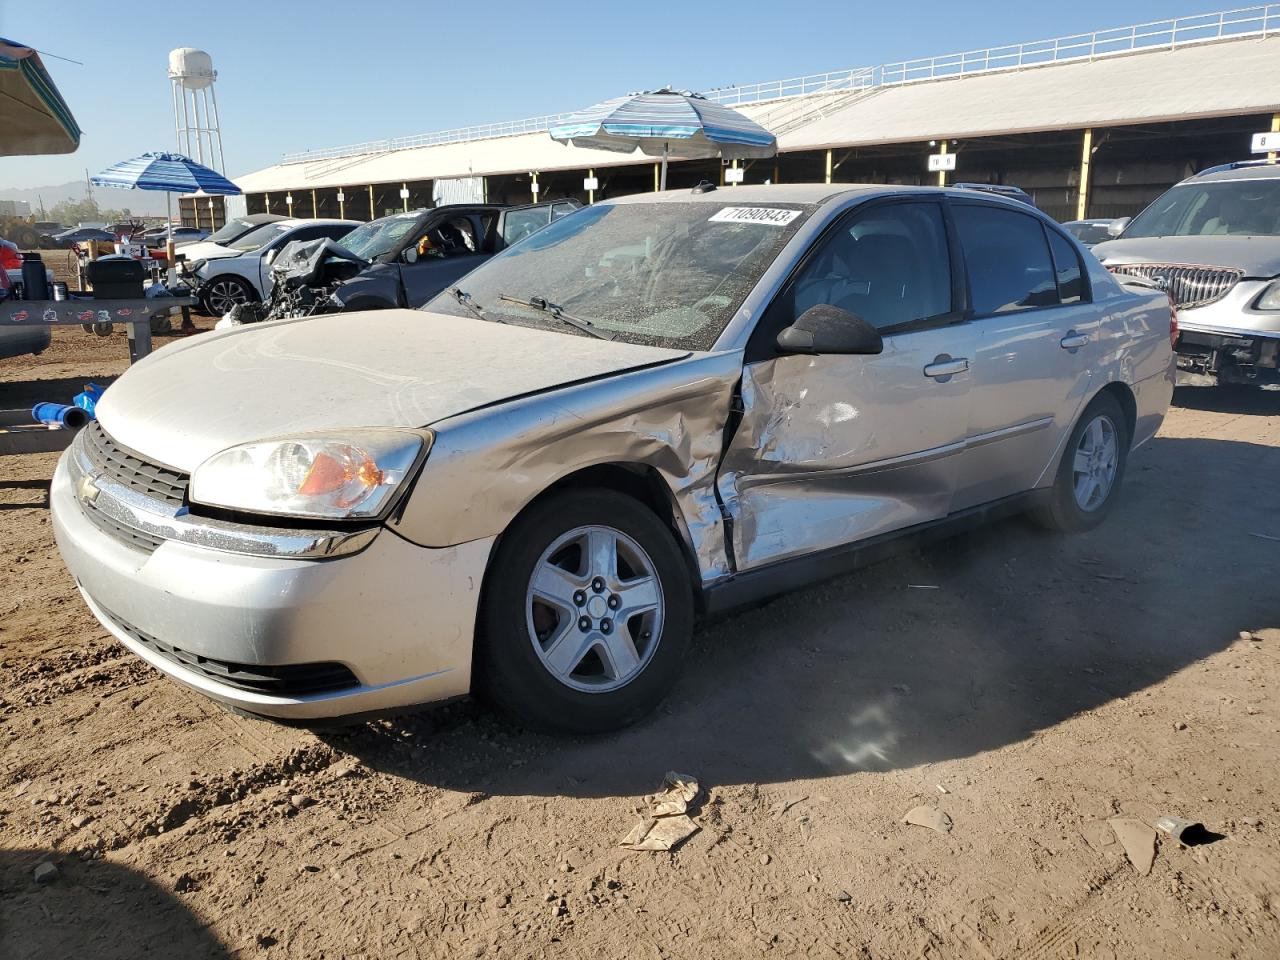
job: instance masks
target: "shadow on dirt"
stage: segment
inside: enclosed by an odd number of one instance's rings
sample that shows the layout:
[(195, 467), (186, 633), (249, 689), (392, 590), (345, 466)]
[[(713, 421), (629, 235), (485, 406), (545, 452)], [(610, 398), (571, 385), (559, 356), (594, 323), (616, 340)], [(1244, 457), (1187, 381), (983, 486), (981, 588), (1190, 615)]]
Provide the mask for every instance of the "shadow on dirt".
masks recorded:
[[(158, 886), (141, 873), (105, 861), (85, 861), (43, 850), (20, 849), (0, 851), (0, 889), (3, 895), (3, 911), (0, 915), (0, 955), (9, 960), (61, 957), (93, 958), (97, 960), (136, 960), (140, 957), (191, 960), (228, 957), (232, 955), (176, 895)], [(44, 861), (55, 863), (58, 873), (51, 882), (39, 884), (34, 879), (35, 868)], [(196, 890), (199, 880), (188, 877), (188, 889)]]
[(1234, 413), (1250, 415), (1272, 416), (1280, 414), (1280, 389), (1235, 385), (1229, 385), (1224, 387), (1208, 387), (1182, 386), (1175, 389), (1172, 404), (1178, 407), (1209, 412)]
[(91, 381), (105, 387), (115, 380), (115, 376), (96, 376), (92, 377), (70, 377), (0, 382), (0, 408), (5, 410), (27, 408), (42, 402), (72, 403), (74, 397), (85, 389), (86, 384)]
[(669, 768), (721, 783), (776, 782), (862, 770), (901, 768), (973, 754), (1020, 741), (1075, 714), (1140, 690), (1229, 645), (1241, 630), (1280, 625), (1274, 574), (1280, 561), (1280, 521), (1270, 497), (1226, 495), (1232, 490), (1276, 488), (1280, 450), (1254, 444), (1196, 439), (1157, 439), (1132, 456), (1122, 500), (1102, 528), (1079, 536), (1054, 536), (1016, 518), (705, 626), (698, 633), (682, 682), (656, 717), (621, 733), (593, 739), (561, 739), (524, 732), (481, 705), (466, 703), (354, 728), (319, 733), (328, 743), (378, 769), (423, 783), (500, 794), (632, 795), (651, 791)]

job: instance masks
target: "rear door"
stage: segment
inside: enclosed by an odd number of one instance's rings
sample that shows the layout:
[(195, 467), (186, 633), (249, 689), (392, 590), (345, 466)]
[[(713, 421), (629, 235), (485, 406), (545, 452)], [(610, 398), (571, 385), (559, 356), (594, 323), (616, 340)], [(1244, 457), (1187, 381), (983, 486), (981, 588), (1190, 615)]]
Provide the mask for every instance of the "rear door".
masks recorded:
[(1059, 230), (1035, 215), (993, 204), (951, 200), (951, 211), (966, 263), (975, 334), (971, 393), (965, 453), (960, 457), (954, 510), (997, 500), (1032, 488), (1052, 461), (1090, 391), (1091, 370), (1098, 353), (1099, 325), (1077, 249)]
[[(733, 523), (733, 551), (739, 571), (819, 551), (943, 517), (949, 512), (968, 418), (972, 329), (963, 320), (959, 265), (951, 247), (939, 200), (898, 200), (858, 208), (841, 217), (815, 245), (764, 316), (749, 342), (742, 383), (742, 416), (722, 463), (717, 487)], [(880, 355), (779, 355), (776, 334), (811, 306), (826, 303), (853, 312), (877, 327), (885, 341)]]

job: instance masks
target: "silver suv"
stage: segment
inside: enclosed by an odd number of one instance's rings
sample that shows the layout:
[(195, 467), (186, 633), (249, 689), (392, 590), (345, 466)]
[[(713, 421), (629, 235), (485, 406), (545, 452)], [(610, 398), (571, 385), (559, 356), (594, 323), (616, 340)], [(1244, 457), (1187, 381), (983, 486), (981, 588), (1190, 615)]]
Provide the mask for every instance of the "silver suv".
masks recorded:
[(1145, 278), (1168, 292), (1178, 308), (1181, 334), (1177, 346), (1179, 370), (1213, 378), (1219, 383), (1265, 384), (1280, 381), (1280, 163), (1262, 160), (1238, 162), (1209, 169), (1178, 183), (1131, 220), (1114, 221), (1110, 231), (1119, 238), (1096, 245), (1092, 251), (1112, 272)]

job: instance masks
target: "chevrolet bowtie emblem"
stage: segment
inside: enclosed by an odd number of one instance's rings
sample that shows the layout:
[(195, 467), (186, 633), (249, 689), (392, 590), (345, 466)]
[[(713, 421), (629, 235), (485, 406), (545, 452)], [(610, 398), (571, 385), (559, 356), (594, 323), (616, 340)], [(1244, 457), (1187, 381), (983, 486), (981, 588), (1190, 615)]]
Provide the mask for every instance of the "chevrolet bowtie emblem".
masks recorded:
[(77, 485), (77, 494), (78, 498), (81, 502), (93, 504), (100, 492), (100, 488), (97, 486), (96, 477), (86, 475), (80, 478)]

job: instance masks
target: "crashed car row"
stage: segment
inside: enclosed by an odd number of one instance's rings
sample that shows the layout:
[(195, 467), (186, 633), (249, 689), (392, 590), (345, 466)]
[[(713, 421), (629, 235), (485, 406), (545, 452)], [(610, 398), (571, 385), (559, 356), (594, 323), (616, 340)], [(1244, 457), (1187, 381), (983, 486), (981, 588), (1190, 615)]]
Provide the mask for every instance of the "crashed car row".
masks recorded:
[[(173, 344), (132, 366), (100, 399), (97, 421), (82, 431), (58, 464), (50, 494), (54, 536), (91, 610), (122, 644), (170, 677), (240, 712), (296, 720), (364, 714), (482, 691), (528, 724), (594, 732), (629, 723), (653, 709), (676, 681), (696, 618), (844, 572), (901, 544), (990, 517), (1030, 509), (1045, 526), (1071, 532), (1097, 526), (1114, 506), (1129, 451), (1156, 433), (1173, 392), (1176, 324), (1167, 294), (1114, 276), (1057, 224), (1024, 202), (964, 189), (798, 184), (641, 194), (581, 208), (496, 251), (486, 245), (515, 212), (475, 209), (476, 267), (418, 310), (388, 309), (238, 327)], [(367, 229), (363, 273), (394, 265), (400, 283), (422, 257), (414, 232), (432, 220), (402, 220), (394, 240)], [(298, 269), (330, 260), (327, 239)]]
[(203, 244), (186, 249), (186, 271), (206, 312), (239, 323), (344, 311), (420, 306), (494, 254), (581, 206), (577, 200), (565, 199), (512, 207), (493, 204), (456, 204), (396, 214), (362, 224), (350, 220), (278, 219), (221, 247)]

